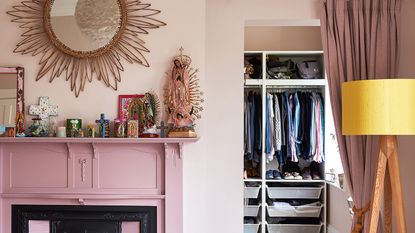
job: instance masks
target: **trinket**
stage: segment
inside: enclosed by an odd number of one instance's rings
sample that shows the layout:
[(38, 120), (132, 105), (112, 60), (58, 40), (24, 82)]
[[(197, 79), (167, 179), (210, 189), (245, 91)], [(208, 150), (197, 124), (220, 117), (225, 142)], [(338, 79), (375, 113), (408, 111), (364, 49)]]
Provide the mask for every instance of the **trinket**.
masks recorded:
[(138, 136), (138, 120), (129, 120), (128, 123), (128, 138), (137, 138)]
[(6, 127), (6, 133), (7, 137), (15, 137), (15, 128), (13, 127)]
[(48, 97), (39, 97), (39, 105), (30, 105), (29, 108), (29, 113), (30, 115), (39, 116), (36, 118), (40, 118), (40, 122), (39, 123), (42, 131), (46, 132), (46, 135), (43, 136), (48, 136), (49, 122), (50, 115), (51, 116), (57, 116), (58, 114), (58, 106), (56, 105), (52, 105), (50, 102), (50, 98)]
[(110, 123), (108, 119), (105, 119), (105, 116), (102, 112), (99, 120), (96, 120), (96, 122), (99, 126), (99, 136), (102, 138), (109, 138), (110, 136), (110, 128), (109, 123)]
[(47, 132), (41, 124), (42, 119), (40, 118), (33, 118), (32, 120), (33, 122), (31, 126), (29, 127), (30, 135), (28, 136), (35, 137), (44, 137), (48, 136), (48, 134)]
[(66, 127), (64, 126), (60, 126), (62, 127), (58, 127), (56, 136), (59, 137), (63, 138), (66, 137)]
[(115, 119), (114, 122), (114, 133), (116, 138), (123, 138), (125, 137), (126, 127), (125, 120), (121, 119)]
[(67, 123), (66, 128), (67, 137), (79, 137), (79, 132), (82, 128), (82, 120), (80, 119), (67, 119)]
[(88, 125), (87, 126), (87, 137), (90, 138), (95, 138), (95, 126), (91, 124), (90, 124)]

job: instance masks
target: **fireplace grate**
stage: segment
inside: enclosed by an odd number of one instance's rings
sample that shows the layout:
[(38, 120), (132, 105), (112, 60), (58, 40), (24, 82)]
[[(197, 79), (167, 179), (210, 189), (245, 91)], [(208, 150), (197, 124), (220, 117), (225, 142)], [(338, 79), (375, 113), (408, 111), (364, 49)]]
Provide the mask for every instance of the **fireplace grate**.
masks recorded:
[(139, 228), (136, 232), (145, 233), (157, 233), (157, 208), (153, 206), (74, 206), (66, 205), (62, 206), (50, 205), (12, 205), (12, 233), (29, 233), (29, 220), (45, 220), (49, 221), (51, 233), (123, 233), (121, 226), (123, 222), (139, 222)]

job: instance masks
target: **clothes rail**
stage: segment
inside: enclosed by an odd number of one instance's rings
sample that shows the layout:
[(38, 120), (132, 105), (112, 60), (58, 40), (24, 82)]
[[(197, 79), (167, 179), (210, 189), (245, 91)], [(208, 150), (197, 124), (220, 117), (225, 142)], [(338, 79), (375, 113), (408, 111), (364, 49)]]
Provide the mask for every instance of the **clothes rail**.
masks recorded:
[(323, 91), (319, 88), (287, 88), (281, 89), (278, 88), (274, 89), (267, 89), (267, 93), (274, 93), (295, 92), (321, 92)]

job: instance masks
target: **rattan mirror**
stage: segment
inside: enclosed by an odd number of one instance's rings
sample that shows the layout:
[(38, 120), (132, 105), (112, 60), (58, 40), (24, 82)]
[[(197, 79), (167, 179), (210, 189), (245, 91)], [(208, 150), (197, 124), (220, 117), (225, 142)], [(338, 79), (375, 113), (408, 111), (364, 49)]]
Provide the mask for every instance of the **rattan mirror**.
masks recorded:
[(22, 34), (23, 39), (18, 43), (14, 52), (24, 54), (41, 55), (40, 68), (36, 80), (48, 76), (50, 82), (63, 74), (70, 83), (71, 89), (77, 97), (85, 89), (86, 81), (91, 82), (95, 79), (102, 81), (106, 86), (117, 90), (117, 85), (121, 80), (121, 73), (124, 69), (121, 62), (125, 60), (131, 63), (137, 63), (149, 68), (149, 64), (144, 55), (150, 51), (144, 46), (144, 42), (140, 35), (148, 33), (150, 29), (154, 29), (167, 25), (154, 17), (161, 12), (151, 8), (150, 4), (143, 3), (138, 0), (30, 0), (23, 2), (19, 5), (13, 6), (13, 10), (6, 13), (14, 17), (12, 21), (21, 24), (20, 27), (26, 31)]

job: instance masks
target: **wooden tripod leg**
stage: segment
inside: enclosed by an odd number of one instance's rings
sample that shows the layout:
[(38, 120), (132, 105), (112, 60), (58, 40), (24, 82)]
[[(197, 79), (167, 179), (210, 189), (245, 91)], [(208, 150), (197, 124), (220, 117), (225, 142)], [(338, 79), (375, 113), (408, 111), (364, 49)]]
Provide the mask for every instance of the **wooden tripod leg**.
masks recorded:
[(387, 145), (387, 138), (381, 135), (380, 140), (380, 146), (378, 160), (375, 177), (375, 181), (373, 189), (373, 197), (371, 207), (369, 227), (369, 233), (377, 233), (379, 219), (381, 200), (381, 193), (384, 189), (384, 181), (387, 162), (387, 158), (384, 152)]
[(384, 233), (392, 233), (392, 192), (390, 174), (389, 169), (390, 171), (389, 166), (386, 169), (385, 181), (384, 185), (384, 225), (385, 229)]
[(397, 146), (396, 137), (395, 139), (395, 143), (396, 147), (395, 148), (392, 152), (389, 159), (388, 167), (389, 169), (392, 188), (392, 200), (396, 215), (397, 231), (399, 233), (406, 233), (407, 231), (405, 219), (405, 215), (403, 201), (402, 188), (401, 184), (399, 164), (397, 150)]

